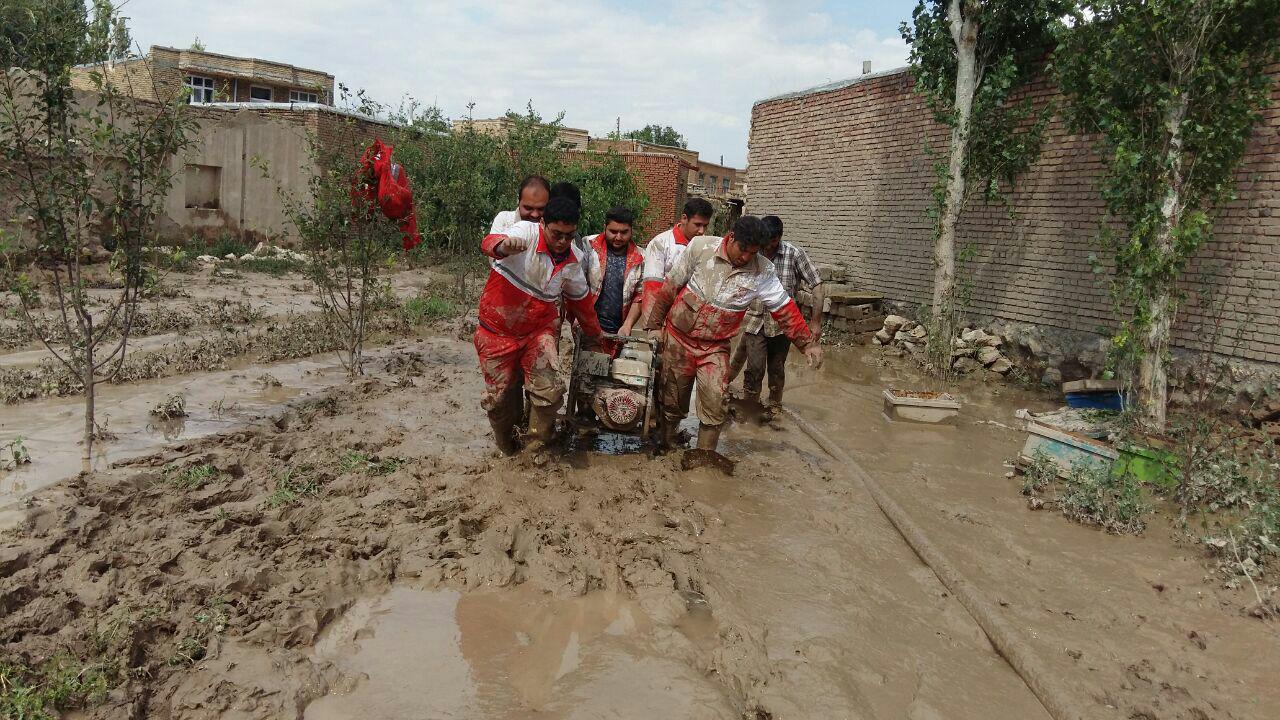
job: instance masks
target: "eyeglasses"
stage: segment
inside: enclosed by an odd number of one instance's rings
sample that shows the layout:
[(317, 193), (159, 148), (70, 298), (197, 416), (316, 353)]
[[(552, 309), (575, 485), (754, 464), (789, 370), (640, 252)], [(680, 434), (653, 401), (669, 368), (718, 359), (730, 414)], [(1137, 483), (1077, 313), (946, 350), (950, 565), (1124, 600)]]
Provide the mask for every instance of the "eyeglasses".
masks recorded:
[(548, 228), (544, 228), (549, 238), (558, 241), (572, 241), (574, 237), (574, 232), (563, 232)]

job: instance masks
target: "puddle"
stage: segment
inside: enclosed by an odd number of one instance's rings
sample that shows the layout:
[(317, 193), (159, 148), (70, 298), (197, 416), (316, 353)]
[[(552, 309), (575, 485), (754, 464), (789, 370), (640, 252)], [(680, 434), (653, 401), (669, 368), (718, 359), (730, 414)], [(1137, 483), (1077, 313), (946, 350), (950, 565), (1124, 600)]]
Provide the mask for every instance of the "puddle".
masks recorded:
[[(426, 590), (400, 586), (379, 597), (359, 601), (323, 634), (315, 649), (317, 659), (331, 661), (354, 681), (348, 691), (331, 693), (311, 703), (305, 710), (305, 720), (432, 718), (713, 718), (735, 718), (732, 705), (715, 684), (683, 663), (664, 656), (652, 644), (653, 625), (637, 605), (610, 592), (598, 591), (576, 599), (559, 600), (531, 588), (462, 593), (452, 590)], [(706, 633), (708, 619), (690, 614), (690, 633)]]
[[(346, 382), (345, 372), (333, 354), (294, 361), (251, 365), (225, 371), (157, 379), (122, 385), (100, 385), (97, 395), (97, 418), (115, 438), (95, 445), (94, 470), (106, 469), (112, 463), (151, 453), (170, 441), (194, 439), (221, 432), (280, 410), (289, 400)], [(76, 396), (0, 406), (0, 444), (21, 435), (33, 461), (12, 471), (0, 471), (0, 508), (21, 496), (78, 474), (82, 469), (83, 398)], [(182, 394), (188, 417), (164, 421), (151, 417), (148, 411), (172, 394)], [(369, 361), (375, 363), (403, 350), (399, 347), (384, 347), (366, 352)], [(271, 375), (279, 384), (261, 381), (264, 375)]]

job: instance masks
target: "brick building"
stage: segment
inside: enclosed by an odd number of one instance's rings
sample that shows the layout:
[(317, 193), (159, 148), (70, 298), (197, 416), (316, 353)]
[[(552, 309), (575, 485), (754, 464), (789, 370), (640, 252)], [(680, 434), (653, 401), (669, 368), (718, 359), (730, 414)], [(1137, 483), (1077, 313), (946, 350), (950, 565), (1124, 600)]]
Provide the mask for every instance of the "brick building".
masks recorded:
[[(184, 90), (189, 92), (189, 101), (196, 104), (220, 102), (256, 102), (333, 104), (335, 79), (331, 74), (266, 60), (238, 57), (194, 50), (182, 50), (161, 46), (152, 46), (146, 57), (113, 63), (106, 71), (106, 80), (126, 89), (127, 94), (144, 99), (157, 100), (173, 97)], [(95, 89), (89, 74), (100, 71), (101, 66), (73, 68), (73, 87), (85, 90)]]
[(731, 167), (700, 160), (696, 180), (692, 179), (690, 191), (716, 197), (735, 197), (740, 195), (741, 185), (739, 175), (742, 171)]
[[(474, 120), (457, 120), (453, 122), (453, 129), (458, 130), (470, 127), (483, 134), (494, 135), (505, 135), (511, 127), (513, 122), (509, 117)], [(563, 127), (557, 127), (557, 138), (562, 149), (571, 150), (588, 150), (589, 133), (583, 129)]]
[[(819, 262), (843, 266), (855, 284), (912, 306), (927, 303), (931, 295), (933, 222), (927, 217), (935, 175), (926, 147), (946, 149), (948, 135), (914, 91), (910, 72), (900, 69), (759, 101), (754, 105), (749, 147), (750, 179), (749, 212), (780, 214), (791, 239), (805, 245)], [(966, 210), (958, 230), (959, 247), (971, 247), (972, 312), (980, 317), (1084, 333), (1107, 333), (1117, 325), (1108, 293), (1106, 271), (1096, 275), (1090, 257), (1098, 230), (1105, 208), (1096, 186), (1104, 168), (1090, 137), (1072, 135), (1056, 117), (1049, 127), (1042, 155), (1009, 196), (1013, 212), (977, 201)], [(1241, 332), (1242, 341), (1218, 352), (1253, 361), (1280, 363), (1280, 86), (1275, 87), (1273, 103), (1257, 126), (1237, 176), (1237, 198), (1218, 210), (1214, 238), (1185, 274), (1188, 299), (1175, 328), (1175, 342), (1182, 348), (1207, 349), (1205, 327)], [(1211, 315), (1195, 299), (1205, 289), (1226, 300), (1226, 316)], [(1050, 84), (1041, 80), (1026, 91), (1038, 104), (1059, 96)]]
[[(697, 168), (681, 157), (666, 153), (634, 152), (622, 152), (621, 155), (629, 169), (636, 174), (649, 200), (648, 208), (637, 229), (636, 240), (643, 245), (654, 235), (674, 224), (686, 199), (685, 191), (690, 173)], [(571, 161), (589, 163), (593, 157), (602, 157), (601, 151), (568, 151), (565, 156)]]

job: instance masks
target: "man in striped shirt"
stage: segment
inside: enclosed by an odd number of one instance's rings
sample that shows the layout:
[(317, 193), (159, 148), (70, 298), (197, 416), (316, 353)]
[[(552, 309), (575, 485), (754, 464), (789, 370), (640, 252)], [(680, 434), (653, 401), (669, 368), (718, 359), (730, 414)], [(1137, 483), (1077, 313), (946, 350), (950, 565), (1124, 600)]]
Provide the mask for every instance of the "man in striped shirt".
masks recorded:
[(480, 299), (477, 329), (474, 342), (487, 389), (480, 404), (487, 411), (499, 450), (510, 455), (519, 449), (514, 430), (522, 414), (525, 393), (531, 404), (528, 435), (532, 446), (539, 447), (550, 441), (565, 389), (560, 378), (556, 336), (560, 301), (577, 320), (587, 337), (598, 343), (602, 334), (579, 252), (572, 245), (580, 215), (578, 206), (569, 198), (557, 197), (547, 203), (541, 223), (518, 222), (503, 232), (486, 235), (480, 249), (494, 261)]
[[(764, 377), (767, 371), (769, 386), (769, 402), (765, 409), (764, 419), (770, 420), (776, 417), (781, 405), (785, 384), (785, 365), (791, 342), (777, 322), (758, 306), (753, 306), (746, 315), (741, 336), (730, 367), (730, 382), (746, 367), (743, 388), (745, 400), (759, 402)], [(814, 299), (809, 321), (810, 330), (815, 337), (820, 337), (825, 290), (818, 272), (803, 249), (783, 239), (783, 222), (776, 216), (766, 216), (762, 220), (767, 240), (759, 253), (772, 262), (777, 276), (789, 297), (794, 298), (801, 284), (813, 293)]]

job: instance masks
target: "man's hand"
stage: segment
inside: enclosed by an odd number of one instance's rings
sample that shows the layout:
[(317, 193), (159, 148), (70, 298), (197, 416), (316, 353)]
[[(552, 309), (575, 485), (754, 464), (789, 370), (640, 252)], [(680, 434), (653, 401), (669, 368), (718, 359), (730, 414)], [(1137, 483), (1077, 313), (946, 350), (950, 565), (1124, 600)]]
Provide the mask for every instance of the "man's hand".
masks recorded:
[(814, 340), (814, 344), (817, 344), (820, 340), (822, 336), (822, 328), (820, 322), (812, 322), (810, 325), (810, 330)]
[(662, 329), (646, 330), (644, 335), (650, 340), (656, 343), (660, 348), (662, 337)]
[(619, 329), (617, 334), (624, 336), (631, 336), (632, 332), (632, 325), (624, 323)]
[(505, 257), (525, 250), (531, 245), (530, 241), (524, 238), (511, 236), (507, 236), (498, 246), (499, 252)]
[(804, 349), (804, 354), (808, 361), (809, 368), (820, 369), (823, 363), (823, 352), (822, 348), (818, 343), (814, 342)]

